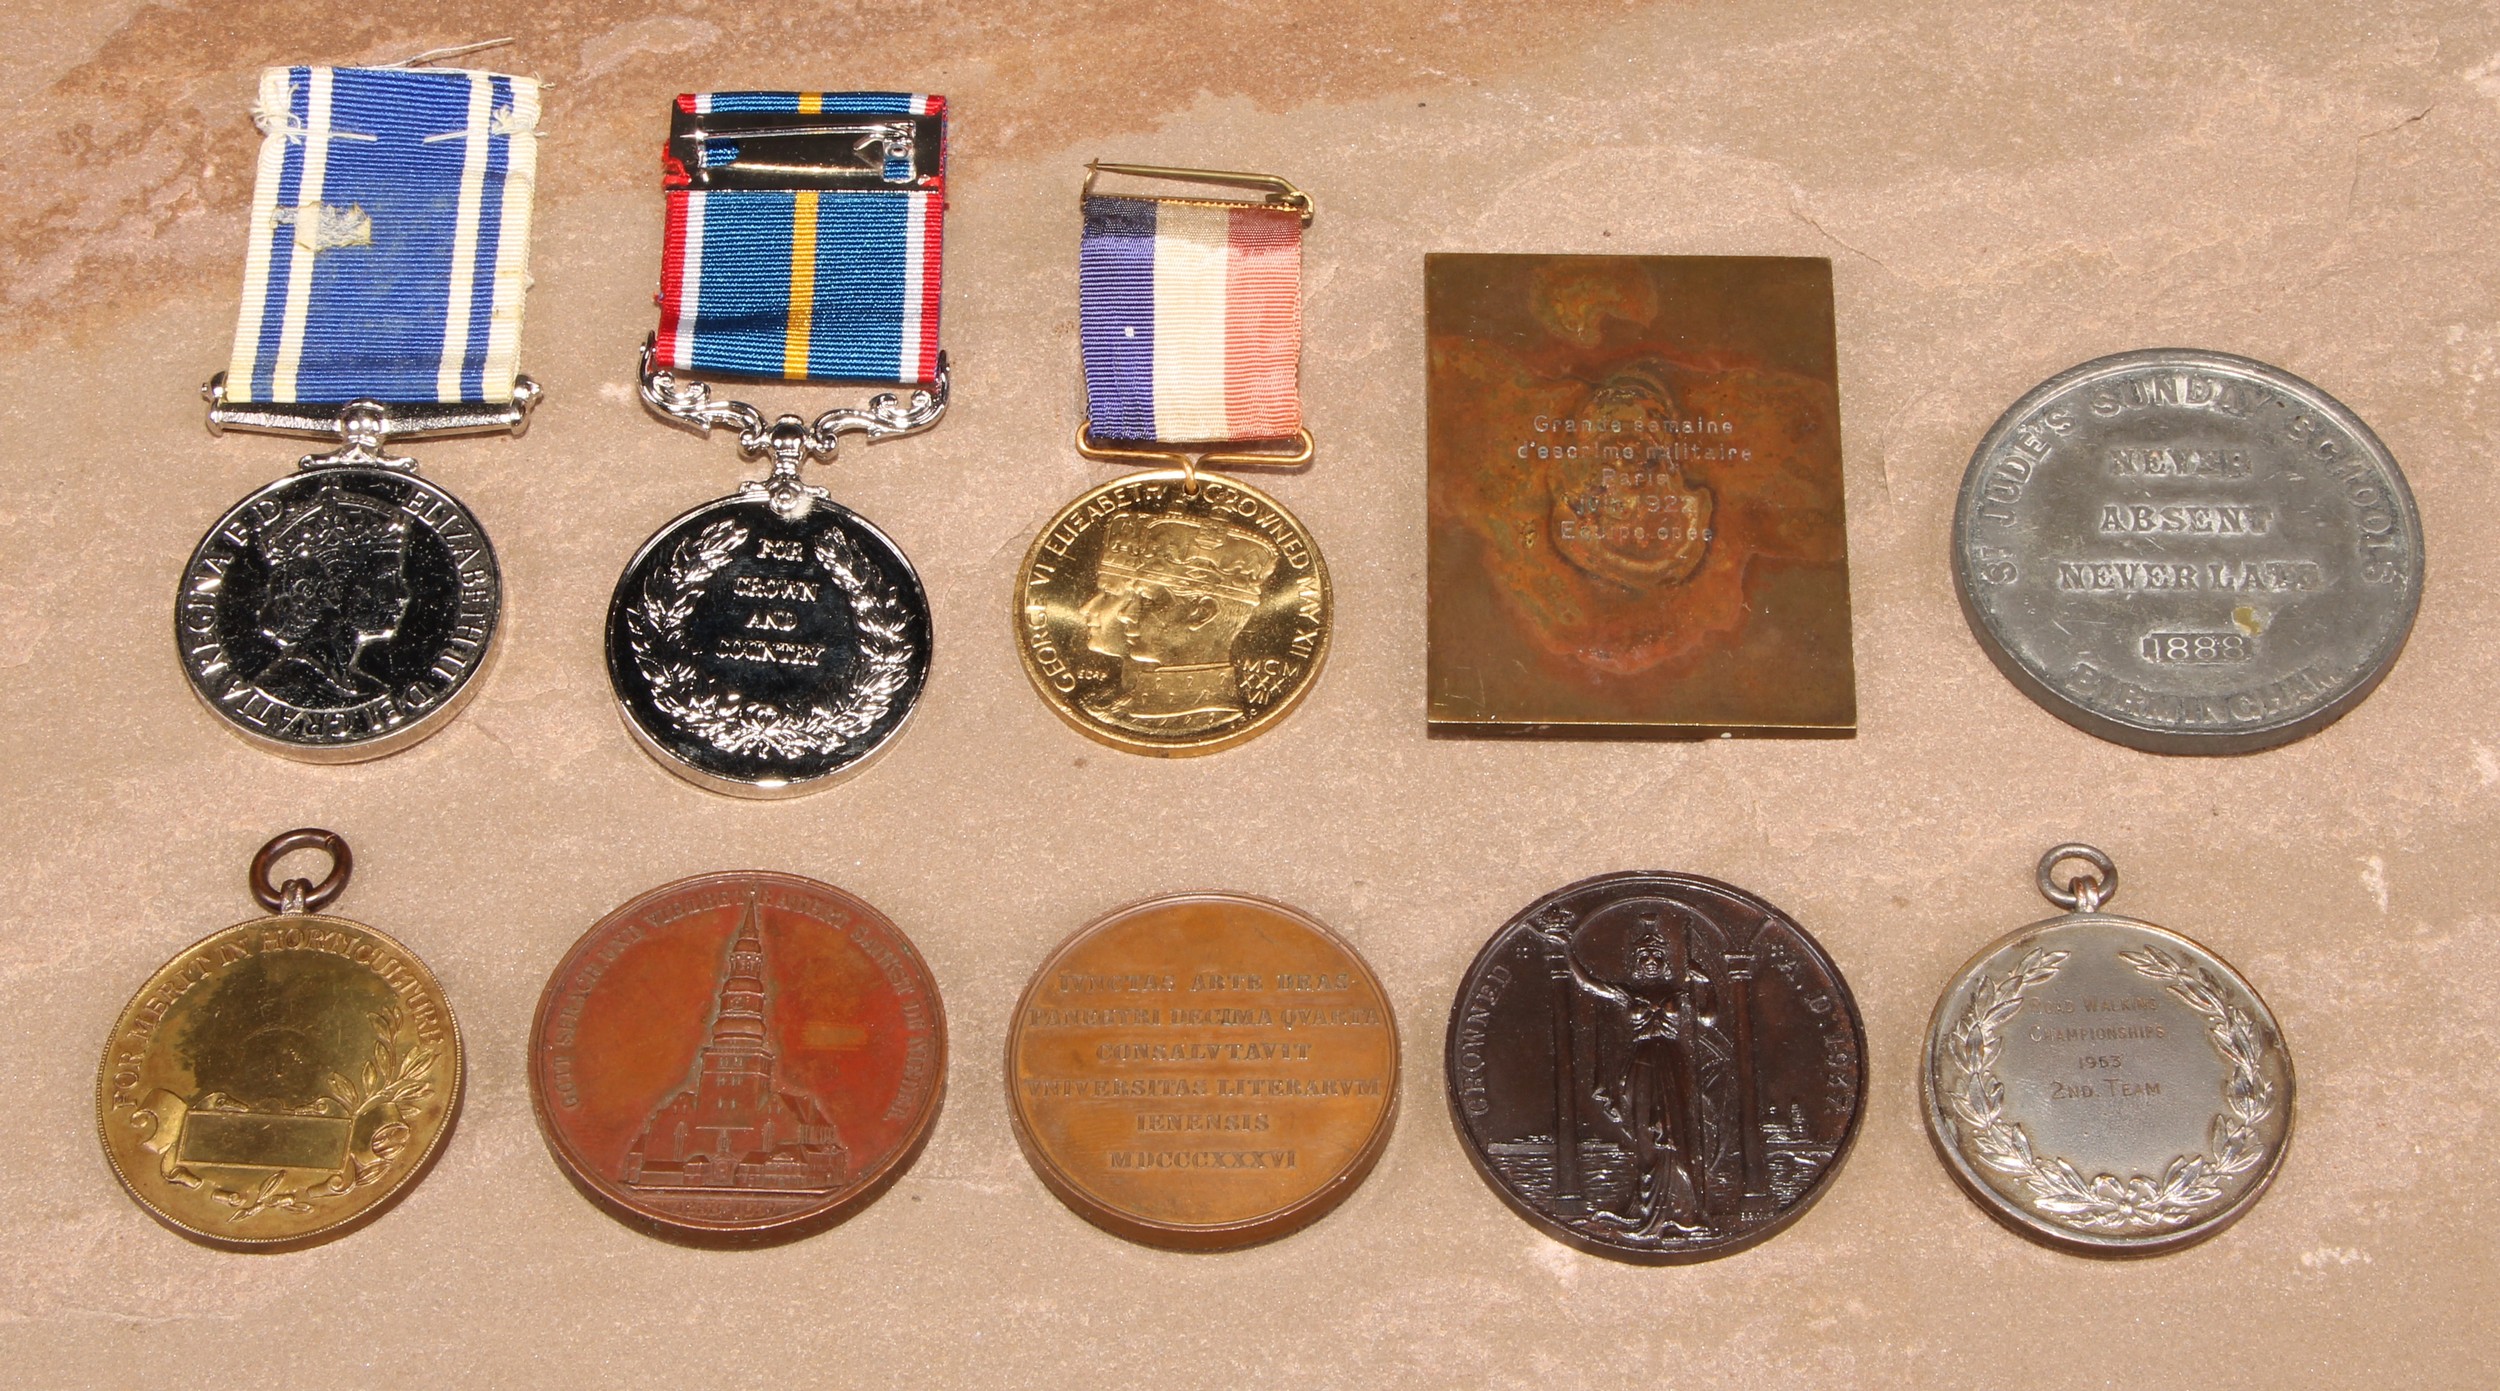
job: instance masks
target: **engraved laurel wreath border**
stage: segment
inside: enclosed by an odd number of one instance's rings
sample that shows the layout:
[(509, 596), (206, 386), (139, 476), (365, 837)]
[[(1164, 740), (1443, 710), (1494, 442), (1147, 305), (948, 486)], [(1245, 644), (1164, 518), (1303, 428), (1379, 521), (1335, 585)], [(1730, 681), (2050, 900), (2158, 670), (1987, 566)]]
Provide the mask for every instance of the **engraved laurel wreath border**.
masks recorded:
[(828, 529), (814, 541), (813, 558), (843, 587), (860, 637), (857, 678), (837, 704), (814, 704), (797, 713), (774, 703), (750, 700), (705, 676), (686, 656), (684, 629), (710, 580), (733, 558), (750, 533), (734, 519), (722, 518), (676, 544), (668, 560), (645, 580), (639, 600), (626, 612), (629, 645), (638, 671), (648, 684), (653, 706), (715, 749), (728, 754), (755, 754), (787, 761), (836, 753), (881, 723), (910, 680), (911, 649), (899, 591), (840, 528)]
[[(227, 1210), (224, 1221), (235, 1226), (269, 1213), (313, 1214), (385, 1179), (405, 1154), (423, 1103), (436, 1093), (431, 1075), (438, 1051), (421, 1044), (402, 1054), (394, 1043), (405, 1021), (405, 1012), (394, 1004), (373, 1015), (377, 1035), (373, 1053), (355, 1078), (332, 1071), (322, 1082), (327, 1096), (352, 1124), (379, 1108), (398, 1108), (392, 1118), (373, 1128), (362, 1147), (347, 1154), (344, 1167), (324, 1178), (286, 1188), (287, 1167), (273, 1168), (250, 1190), (227, 1187), (192, 1173), (168, 1157), (163, 1170), (168, 1181), (180, 1187), (197, 1187)], [(143, 1128), (162, 1128), (165, 1118), (153, 1107), (133, 1112), (130, 1123)], [(190, 1109), (192, 1114), (219, 1114), (217, 1110)]]
[(2189, 1224), (2225, 1197), (2222, 1183), (2260, 1165), (2266, 1150), (2258, 1132), (2276, 1105), (2276, 1091), (2263, 1075), (2263, 1036), (2252, 1017), (2226, 1000), (2223, 983), (2209, 969), (2189, 967), (2156, 947), (2118, 954), (2137, 973), (2160, 985), (2205, 1022), (2208, 1040), (2230, 1070), (2223, 1086), (2223, 1105), (2211, 1122), (2209, 1151), (2174, 1158), (2160, 1176), (2099, 1174), (2087, 1180), (2067, 1158), (2038, 1156), (2023, 1125), (2004, 1118), (2002, 1081), (1995, 1074), (2004, 1029), (2019, 1013), (2025, 992), (2051, 981), (2071, 953), (2033, 949), (2010, 973), (1978, 981), (1968, 1006), (1946, 1039), (1947, 1053), (1961, 1080), (1946, 1093), (1946, 1105), (1966, 1129), (1965, 1151), (1991, 1169), (2023, 1183), (2037, 1209), (2083, 1231), (2118, 1234), (2172, 1230)]

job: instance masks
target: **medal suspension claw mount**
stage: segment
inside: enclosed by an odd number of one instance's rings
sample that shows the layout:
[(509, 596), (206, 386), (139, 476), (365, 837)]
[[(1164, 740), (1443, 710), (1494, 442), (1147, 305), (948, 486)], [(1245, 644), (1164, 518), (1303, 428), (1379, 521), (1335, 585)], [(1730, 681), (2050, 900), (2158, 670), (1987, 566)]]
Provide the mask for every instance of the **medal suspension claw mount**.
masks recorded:
[(646, 407), (663, 419), (707, 437), (714, 428), (735, 429), (741, 458), (772, 457), (773, 473), (757, 485), (779, 513), (793, 521), (803, 517), (813, 501), (828, 497), (826, 490), (801, 483), (800, 466), (811, 460), (831, 462), (837, 459), (842, 435), (857, 434), (869, 443), (916, 434), (935, 426), (942, 418), (951, 400), (951, 376), (947, 354), (938, 352), (933, 382), (909, 395), (887, 392), (872, 396), (864, 408), (833, 408), (808, 421), (791, 413), (768, 419), (762, 410), (743, 401), (715, 399), (707, 382), (685, 381), (655, 364), (656, 337), (649, 337), (643, 349), (639, 394)]

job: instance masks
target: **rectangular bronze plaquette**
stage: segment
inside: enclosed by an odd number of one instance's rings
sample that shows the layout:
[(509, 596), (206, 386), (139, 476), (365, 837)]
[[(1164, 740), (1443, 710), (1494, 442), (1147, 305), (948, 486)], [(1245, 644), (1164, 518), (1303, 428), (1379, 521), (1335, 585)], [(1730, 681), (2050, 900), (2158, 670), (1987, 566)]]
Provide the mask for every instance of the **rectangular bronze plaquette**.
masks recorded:
[(1856, 728), (1831, 266), (1826, 258), (1437, 254), (1426, 257), (1428, 355), (1429, 630), (1428, 725), (1434, 734), (1623, 738), (1852, 735)]

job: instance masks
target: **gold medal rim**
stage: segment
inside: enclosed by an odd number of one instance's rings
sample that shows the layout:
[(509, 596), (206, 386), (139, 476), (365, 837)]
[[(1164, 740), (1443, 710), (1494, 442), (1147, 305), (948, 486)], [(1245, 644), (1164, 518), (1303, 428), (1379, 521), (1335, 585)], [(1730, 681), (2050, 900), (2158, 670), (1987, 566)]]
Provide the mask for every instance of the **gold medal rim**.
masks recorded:
[[(1192, 476), (1176, 468), (1133, 471), (1088, 490), (1058, 509), (1036, 534), (1017, 571), (1010, 596), (1010, 627), (1022, 669), (1045, 705), (1072, 728), (1099, 743), (1131, 752), (1161, 757), (1192, 757), (1227, 750), (1262, 734), (1293, 711), (1320, 681), (1332, 646), (1335, 596), (1327, 564), (1315, 536), (1294, 512), (1265, 491), (1228, 475), (1215, 479), (1271, 507), (1294, 527), (1308, 546), (1321, 593), (1323, 621), (1307, 675), (1287, 695), (1235, 728), (1209, 736), (1157, 740), (1113, 729), (1091, 719), (1051, 687), (1035, 659), (1023, 629), (1031, 573), (1045, 542), (1065, 519), (1106, 493), (1141, 482), (1187, 483)], [(1203, 472), (1194, 476), (1203, 482), (1213, 477)]]
[[(1377, 972), (1350, 941), (1306, 911), (1274, 899), (1235, 891), (1194, 889), (1140, 898), (1104, 913), (1062, 940), (1040, 960), (1019, 997), (1003, 1043), (1003, 1075), (1012, 1127), (1030, 1167), (1057, 1199), (1087, 1221), (1120, 1238), (1165, 1249), (1229, 1252), (1296, 1234), (1332, 1212), (1358, 1189), (1377, 1165), (1394, 1131), (1403, 1091), (1404, 1044), (1392, 999)], [(1298, 1200), (1255, 1216), (1224, 1223), (1189, 1224), (1142, 1217), (1094, 1194), (1064, 1168), (1035, 1135), (1017, 1081), (1017, 1055), (1034, 995), (1061, 959), (1094, 936), (1145, 912), (1181, 904), (1211, 902), (1269, 910), (1311, 931), (1342, 954), (1362, 974), (1381, 1003), (1388, 1036), (1387, 1097), (1371, 1131), (1344, 1165)]]
[[(700, 1240), (799, 1238), (849, 1219), (871, 1206), (916, 1163), (934, 1132), (947, 1090), (950, 1053), (944, 1000), (935, 974), (911, 937), (889, 916), (854, 893), (812, 877), (772, 870), (719, 870), (684, 876), (634, 895), (597, 920), (566, 951), (543, 985), (527, 1038), (526, 1074), (533, 1115), (544, 1143), (563, 1174), (599, 1208), (631, 1226), (665, 1237)], [(883, 924), (916, 968), (930, 999), (934, 1050), (932, 1083), (902, 1142), (870, 1176), (796, 1212), (748, 1222), (698, 1220), (655, 1212), (632, 1201), (615, 1183), (592, 1171), (551, 1118), (540, 1063), (547, 1022), (559, 1004), (557, 987), (597, 939), (653, 901), (700, 885), (760, 882), (790, 886), (831, 896)]]
[[(208, 934), (170, 957), (140, 985), (116, 1014), (103, 1048), (95, 1092), (98, 1138), (110, 1168), (133, 1202), (161, 1224), (191, 1239), (221, 1248), (267, 1250), (316, 1244), (342, 1236), (383, 1214), (428, 1174), (447, 1143), (465, 1099), (466, 1049), (459, 1022), (439, 979), (421, 957), (392, 935), (361, 922), (321, 913), (279, 914), (247, 920)], [(450, 1047), (450, 1081), (440, 1124), (401, 1175), (361, 1207), (325, 1224), (285, 1236), (248, 1237), (201, 1230), (149, 1198), (131, 1178), (113, 1144), (110, 1091), (115, 1046), (139, 1005), (153, 993), (161, 980), (195, 953), (236, 934), (286, 923), (318, 924), (359, 933), (398, 953), (432, 992), (446, 1022)]]

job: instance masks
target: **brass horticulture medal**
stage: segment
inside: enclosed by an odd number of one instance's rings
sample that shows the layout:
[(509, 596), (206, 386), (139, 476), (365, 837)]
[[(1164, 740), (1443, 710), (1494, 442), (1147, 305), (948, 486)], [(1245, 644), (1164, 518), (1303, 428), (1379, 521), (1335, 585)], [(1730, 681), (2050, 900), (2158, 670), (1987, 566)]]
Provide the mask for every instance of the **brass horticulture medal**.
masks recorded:
[[(107, 1158), (135, 1200), (168, 1226), (205, 1242), (238, 1247), (279, 1246), (326, 1238), (368, 1218), (420, 1175), (443, 1141), (458, 1106), (464, 1065), (457, 1026), (437, 980), (405, 946), (370, 927), (318, 913), (345, 885), (352, 863), (344, 842), (330, 831), (296, 830), (270, 841), (252, 863), (253, 892), (275, 915), (233, 926), (192, 945), (157, 972), (124, 1008), (109, 1038), (98, 1083), (98, 1117)], [(333, 867), (321, 884), (268, 879), (275, 858), (297, 849), (326, 849)]]
[(1034, 542), (1020, 574), (1017, 602), (1019, 649), (1028, 673), (1063, 719), (1094, 738), (1149, 754), (1210, 752), (1247, 739), (1284, 716), (1306, 692), (1325, 658), (1333, 603), (1326, 568), (1311, 538), (1292, 514), (1264, 494), (1236, 481), (1200, 476), (1193, 492), (1182, 472), (1159, 470), (1131, 474), (1086, 494), (1060, 513)]
[[(1098, 163), (1088, 166), (1080, 257), (1081, 330), (1087, 413), (1075, 443), (1085, 458), (1157, 466), (1089, 491), (1059, 513), (1036, 539), (1019, 574), (1014, 618), (1019, 650), (1037, 690), (1060, 716), (1089, 737), (1137, 752), (1171, 756), (1212, 752), (1246, 740), (1282, 718), (1305, 694), (1325, 658), (1332, 608), (1327, 572), (1310, 535), (1289, 511), (1256, 488), (1205, 472), (1222, 465), (1294, 469), (1314, 457), (1298, 391), (1301, 235), (1311, 218), (1310, 199), (1275, 176)], [(1262, 189), (1262, 201), (1096, 195), (1093, 180), (1102, 173)]]

